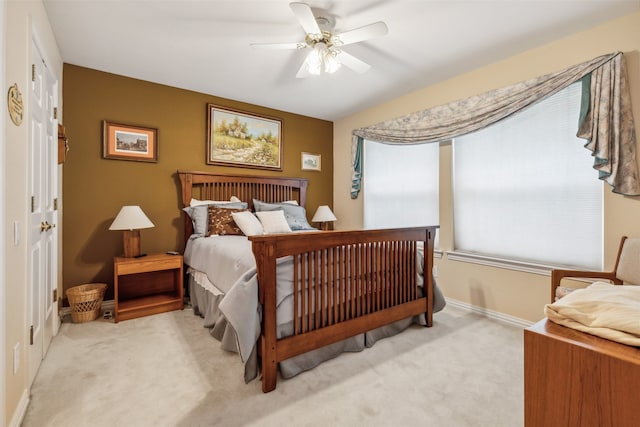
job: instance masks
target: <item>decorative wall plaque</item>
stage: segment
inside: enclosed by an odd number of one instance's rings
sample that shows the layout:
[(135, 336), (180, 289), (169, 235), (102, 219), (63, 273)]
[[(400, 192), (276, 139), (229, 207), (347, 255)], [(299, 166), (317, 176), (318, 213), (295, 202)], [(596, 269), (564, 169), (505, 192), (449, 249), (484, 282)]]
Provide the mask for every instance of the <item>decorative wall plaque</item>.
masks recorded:
[(8, 100), (7, 98), (9, 114), (13, 123), (18, 126), (22, 123), (23, 117), (24, 108), (23, 104), (22, 95), (18, 89), (17, 82), (9, 88), (8, 95)]

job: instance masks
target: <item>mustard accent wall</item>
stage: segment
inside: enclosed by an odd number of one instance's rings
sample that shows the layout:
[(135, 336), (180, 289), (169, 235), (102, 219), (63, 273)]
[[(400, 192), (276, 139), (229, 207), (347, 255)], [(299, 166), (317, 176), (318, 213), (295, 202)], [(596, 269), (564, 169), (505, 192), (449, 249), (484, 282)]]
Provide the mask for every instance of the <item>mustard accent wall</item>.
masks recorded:
[[(362, 111), (334, 123), (334, 201), (338, 228), (357, 228), (362, 226), (362, 196), (355, 200), (350, 200), (350, 143), (352, 130), (406, 114), (477, 94), (559, 70), (606, 53), (621, 51), (625, 53), (637, 136), (640, 133), (640, 13), (634, 13), (598, 26), (463, 74)], [(438, 282), (447, 298), (531, 322), (544, 318), (544, 305), (550, 301), (550, 276), (449, 260), (446, 252), (454, 250), (451, 168), (452, 145), (443, 144), (440, 148), (440, 248), (445, 252), (442, 258), (435, 261), (438, 268)], [(604, 261), (606, 270), (612, 268), (621, 235), (640, 236), (640, 197), (626, 197), (612, 193), (609, 186), (604, 183)], [(598, 176), (594, 170), (594, 180)]]
[[(139, 205), (156, 227), (141, 230), (141, 249), (143, 253), (183, 250), (183, 226), (177, 170), (194, 170), (228, 174), (287, 176), (309, 178), (307, 213), (309, 221), (319, 204), (332, 204), (333, 178), (333, 126), (330, 122), (171, 87), (66, 64), (64, 68), (64, 121), (70, 146), (64, 166), (63, 289), (83, 283), (104, 282), (110, 286), (105, 299), (112, 299), (113, 257), (123, 252), (122, 232), (107, 230), (122, 205)], [(283, 149), (284, 159), (282, 172), (246, 168), (206, 165), (206, 103), (282, 119)], [(158, 163), (151, 163), (106, 159), (102, 158), (102, 120), (158, 128)], [(321, 154), (322, 171), (316, 172), (301, 171), (301, 155), (302, 151)]]

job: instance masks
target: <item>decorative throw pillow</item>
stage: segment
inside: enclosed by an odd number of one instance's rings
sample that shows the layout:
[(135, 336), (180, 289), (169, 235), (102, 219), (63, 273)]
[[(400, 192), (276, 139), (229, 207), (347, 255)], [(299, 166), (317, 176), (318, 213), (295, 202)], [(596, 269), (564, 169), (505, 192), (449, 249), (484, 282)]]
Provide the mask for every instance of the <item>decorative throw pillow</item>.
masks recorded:
[(276, 211), (264, 211), (256, 212), (256, 215), (260, 221), (264, 230), (264, 234), (290, 233), (292, 231), (289, 226), (287, 222), (283, 210), (278, 210)]
[(255, 212), (266, 211), (283, 210), (287, 222), (292, 231), (305, 230), (316, 230), (307, 221), (305, 208), (288, 202), (278, 203), (268, 203), (255, 199), (253, 199), (253, 205)]
[[(233, 203), (243, 203), (240, 199), (235, 196), (231, 196), (229, 200), (230, 201), (224, 201), (206, 200), (202, 200), (191, 198), (189, 206), (195, 206), (204, 205), (215, 204), (217, 205)], [(293, 203), (297, 204), (297, 203), (294, 199)]]
[(241, 210), (249, 208), (247, 202), (225, 202), (220, 204), (203, 205), (205, 204), (187, 207), (183, 209), (189, 216), (191, 218), (193, 226), (193, 233), (199, 235), (203, 236), (207, 234), (208, 226), (208, 206), (213, 206), (228, 209), (239, 209)]
[(260, 235), (264, 234), (264, 230), (262, 225), (260, 221), (254, 214), (247, 210), (239, 212), (232, 212), (232, 216), (235, 222), (245, 235), (248, 236)]
[(208, 205), (208, 228), (206, 236), (215, 235), (243, 235), (242, 231), (235, 222), (232, 215), (233, 212), (241, 212), (241, 209), (234, 209), (217, 207), (214, 205)]
[(189, 207), (193, 207), (203, 205), (207, 205), (214, 204), (219, 205), (231, 203), (230, 201), (224, 201), (204, 200), (200, 200), (192, 198), (190, 201)]

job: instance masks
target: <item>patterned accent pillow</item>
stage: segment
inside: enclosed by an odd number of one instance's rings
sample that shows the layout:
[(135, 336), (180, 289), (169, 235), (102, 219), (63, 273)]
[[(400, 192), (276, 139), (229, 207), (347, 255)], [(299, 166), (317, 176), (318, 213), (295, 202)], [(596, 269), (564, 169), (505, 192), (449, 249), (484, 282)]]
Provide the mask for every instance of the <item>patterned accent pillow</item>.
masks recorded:
[(238, 227), (233, 218), (232, 213), (244, 211), (246, 209), (233, 209), (217, 207), (213, 205), (208, 205), (208, 227), (206, 236), (217, 235), (244, 235), (240, 228)]
[[(199, 205), (191, 206), (183, 208), (183, 209), (189, 216), (192, 221), (193, 227), (193, 233), (200, 236), (204, 236), (207, 234), (208, 224), (208, 205), (201, 204)], [(227, 202), (220, 204), (214, 204), (214, 206), (219, 207), (238, 209), (247, 209), (249, 205), (245, 202)]]

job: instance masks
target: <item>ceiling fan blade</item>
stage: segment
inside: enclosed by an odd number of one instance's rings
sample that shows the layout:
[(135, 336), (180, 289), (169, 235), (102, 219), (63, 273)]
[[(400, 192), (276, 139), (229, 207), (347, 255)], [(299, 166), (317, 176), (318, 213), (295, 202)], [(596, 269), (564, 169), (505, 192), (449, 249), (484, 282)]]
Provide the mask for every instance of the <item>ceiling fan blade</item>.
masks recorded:
[(298, 49), (307, 47), (306, 43), (251, 43), (251, 47), (263, 49), (283, 50), (292, 49)]
[(344, 51), (341, 51), (337, 58), (341, 64), (347, 67), (360, 74), (364, 73), (369, 70), (371, 66), (363, 61), (351, 55)]
[(293, 12), (296, 16), (299, 22), (307, 34), (321, 34), (321, 31), (310, 7), (308, 4), (300, 2), (290, 2), (290, 7)]
[(305, 78), (309, 76), (310, 76), (306, 59), (305, 59), (296, 74), (296, 78)]
[(342, 43), (342, 45), (346, 45), (354, 43), (385, 35), (388, 33), (388, 27), (384, 22), (381, 21), (361, 27), (338, 34), (336, 36)]

